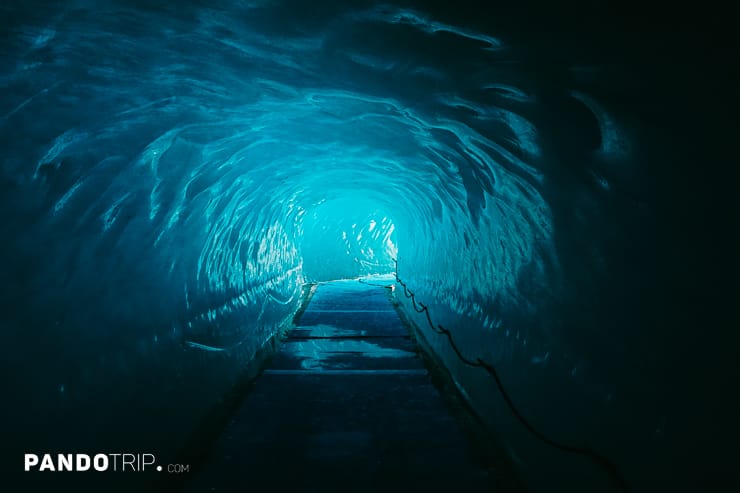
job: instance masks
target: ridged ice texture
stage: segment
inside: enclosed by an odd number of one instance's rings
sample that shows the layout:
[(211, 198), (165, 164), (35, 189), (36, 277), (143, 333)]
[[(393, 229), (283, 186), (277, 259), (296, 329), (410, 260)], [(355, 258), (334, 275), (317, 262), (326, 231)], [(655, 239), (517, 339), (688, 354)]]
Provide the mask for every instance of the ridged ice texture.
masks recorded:
[[(93, 238), (142, 263), (175, 293), (181, 316), (188, 324), (213, 321), (236, 309), (249, 308), (259, 314), (295, 302), (296, 287), (302, 278), (302, 248), (314, 257), (351, 258), (343, 272), (314, 274), (320, 279), (388, 269), (396, 244), (402, 263), (427, 276), (412, 280), (435, 285), (433, 295), (459, 312), (484, 318), (481, 295), (519, 301), (516, 284), (523, 268), (533, 280), (543, 277), (552, 260), (550, 213), (538, 190), (543, 176), (531, 163), (539, 152), (536, 128), (520, 113), (532, 102), (525, 92), (500, 82), (491, 68), (479, 69), (481, 61), (496, 62), (501, 46), (495, 39), (436, 22), (413, 11), (382, 9), (338, 14), (330, 31), (293, 24), (268, 8), (243, 4), (231, 10), (183, 8), (182, 12), (134, 11), (109, 5), (90, 11), (66, 7), (44, 25), (15, 25), (6, 59), (4, 125), (22, 130), (30, 145), (14, 149), (4, 167), (5, 174), (23, 182), (44, 203), (43, 223), (63, 230), (82, 252), (73, 263), (75, 273), (94, 264), (85, 251)], [(335, 236), (303, 244), (302, 223), (310, 214), (344, 218), (348, 224), (327, 224)], [(428, 52), (450, 44), (470, 58), (457, 60), (415, 51), (383, 38), (406, 37), (427, 45)], [(363, 239), (358, 228), (369, 228), (372, 220), (387, 228)], [(350, 222), (340, 201), (349, 201), (355, 218)], [(392, 224), (398, 240), (389, 245), (386, 236)], [(439, 275), (463, 267), (466, 276)], [(497, 321), (487, 316), (484, 327), (491, 328)]]
[[(542, 306), (554, 306), (564, 278), (554, 241), (553, 204), (571, 207), (587, 222), (598, 223), (600, 198), (609, 192), (614, 171), (606, 167), (631, 152), (617, 119), (588, 93), (557, 86), (563, 120), (543, 115), (538, 95), (541, 75), (517, 68), (515, 55), (501, 40), (435, 19), (421, 11), (389, 6), (365, 9), (272, 6), (267, 2), (211, 2), (208, 8), (175, 3), (170, 7), (125, 7), (115, 2), (67, 2), (24, 13), (4, 7), (12, 25), (3, 31), (1, 96), (3, 206), (13, 204), (15, 216), (6, 219), (20, 284), (11, 298), (44, 310), (38, 316), (46, 334), (65, 329), (61, 344), (79, 348), (78, 367), (60, 361), (51, 386), (63, 394), (92, 383), (90, 372), (135, 372), (139, 361), (158, 356), (162, 344), (182, 344), (196, 351), (229, 353), (237, 348), (248, 356), (296, 309), (301, 282), (392, 271), (392, 257), (399, 258), (399, 272), (440, 321), (454, 328), (464, 350), (475, 356), (535, 365), (553, 364), (554, 379), (578, 374), (581, 356), (558, 350), (557, 320), (532, 323)], [(572, 195), (553, 193), (553, 177), (570, 176), (548, 155), (561, 145), (579, 150), (564, 157), (597, 156), (588, 164), (566, 162), (579, 176)], [(609, 386), (587, 390), (599, 402), (612, 398)], [(598, 248), (585, 261), (597, 275), (601, 266)]]

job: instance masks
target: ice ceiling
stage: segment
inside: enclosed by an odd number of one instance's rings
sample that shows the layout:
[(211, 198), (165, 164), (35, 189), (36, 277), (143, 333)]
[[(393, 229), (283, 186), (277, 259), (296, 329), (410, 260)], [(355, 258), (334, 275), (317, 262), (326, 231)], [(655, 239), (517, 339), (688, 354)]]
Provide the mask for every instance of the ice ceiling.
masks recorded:
[[(433, 20), (414, 10), (388, 6), (316, 16), (284, 15), (280, 6), (244, 3), (207, 8), (132, 9), (105, 3), (92, 10), (67, 5), (45, 26), (22, 25), (7, 63), (14, 69), (4, 80), (15, 96), (4, 117), (7, 127), (22, 128), (24, 139), (33, 139), (35, 166), (28, 167), (29, 147), (6, 159), (6, 171), (33, 190), (43, 226), (67, 247), (42, 274), (70, 286), (129, 282), (166, 288), (175, 298), (168, 307), (189, 323), (247, 308), (262, 314), (294, 299), (299, 282), (390, 271), (392, 256), (435, 278), (435, 297), (452, 301), (455, 311), (483, 316), (478, 298), (494, 296), (515, 304), (522, 301), (516, 284), (522, 270), (536, 283), (551, 282), (558, 265), (553, 255), (551, 213), (542, 195), (543, 178), (537, 129), (529, 119), (537, 97), (515, 84), (516, 71), (496, 62), (509, 56), (497, 39)], [(609, 137), (603, 146), (612, 148), (615, 130), (600, 112)], [(84, 266), (99, 265), (94, 280)], [(596, 175), (595, 183), (608, 188), (605, 178)]]

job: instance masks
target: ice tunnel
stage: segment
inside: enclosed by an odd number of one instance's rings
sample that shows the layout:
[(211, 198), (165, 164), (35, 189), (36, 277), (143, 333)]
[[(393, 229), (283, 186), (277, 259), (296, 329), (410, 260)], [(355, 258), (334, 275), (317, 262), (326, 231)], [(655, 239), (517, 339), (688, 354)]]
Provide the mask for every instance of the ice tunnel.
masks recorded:
[[(732, 388), (725, 380), (736, 371), (737, 336), (724, 321), (734, 302), (718, 259), (735, 257), (719, 232), (731, 229), (723, 218), (733, 208), (726, 171), (731, 117), (722, 10), (701, 16), (664, 8), (657, 15), (619, 2), (582, 5), (480, 5), (473, 2), (232, 0), (166, 2), (73, 0), (69, 2), (4, 2), (0, 10), (0, 106), (2, 259), (3, 479), (16, 477), (25, 492), (74, 478), (78, 490), (110, 491), (124, 483), (115, 473), (67, 474), (24, 470), (24, 454), (154, 453), (159, 464), (173, 463), (204, 420), (255, 373), (301, 307), (307, 284), (396, 273), (469, 357), (493, 364), (512, 402), (533, 426), (556, 442), (599, 450), (633, 491), (703, 489), (738, 480)], [(446, 338), (434, 333), (396, 283), (397, 302), (493, 438), (522, 485), (530, 491), (620, 491), (601, 466), (543, 443), (515, 417), (488, 373), (462, 364)], [(145, 489), (155, 473), (144, 473), (129, 483)]]

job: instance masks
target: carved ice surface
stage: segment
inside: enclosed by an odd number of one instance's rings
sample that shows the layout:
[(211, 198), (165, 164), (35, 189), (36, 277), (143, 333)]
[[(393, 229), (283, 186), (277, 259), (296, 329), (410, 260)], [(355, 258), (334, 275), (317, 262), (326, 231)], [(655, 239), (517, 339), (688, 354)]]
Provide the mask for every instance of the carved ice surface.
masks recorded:
[[(583, 54), (558, 50), (546, 36), (529, 46), (516, 36), (497, 36), (507, 22), (461, 15), (420, 2), (364, 7), (365, 3), (272, 1), (152, 2), (78, 0), (73, 2), (5, 3), (0, 8), (0, 177), (4, 259), (8, 273), (5, 361), (15, 369), (39, 358), (43, 365), (27, 371), (17, 385), (25, 407), (63, 413), (96, 404), (111, 434), (116, 411), (135, 401), (155, 415), (170, 413), (173, 421), (140, 426), (141, 433), (178, 439), (204, 410), (298, 309), (303, 283), (391, 273), (398, 258), (398, 273), (439, 323), (451, 329), (464, 354), (496, 363), (531, 420), (578, 443), (618, 444), (623, 435), (640, 438), (665, 416), (662, 363), (673, 361), (662, 334), (663, 313), (653, 313), (647, 330), (637, 312), (654, 301), (661, 276), (670, 271), (651, 240), (669, 230), (657, 228), (660, 207), (646, 198), (663, 179), (665, 148), (651, 148), (645, 141), (660, 135), (661, 107), (639, 101), (627, 74), (617, 84), (610, 76), (620, 71), (583, 47)], [(487, 376), (462, 367), (445, 340), (429, 331), (430, 343), (460, 381), (498, 419), (507, 416)], [(528, 459), (516, 426), (506, 426), (514, 455)], [(639, 464), (632, 447), (612, 446), (615, 456)], [(632, 350), (649, 365), (625, 364)], [(656, 122), (628, 114), (646, 107)], [(627, 431), (621, 416), (641, 421)], [(656, 402), (644, 407), (635, 396), (649, 396)], [(68, 426), (53, 433), (71, 433), (80, 427)]]

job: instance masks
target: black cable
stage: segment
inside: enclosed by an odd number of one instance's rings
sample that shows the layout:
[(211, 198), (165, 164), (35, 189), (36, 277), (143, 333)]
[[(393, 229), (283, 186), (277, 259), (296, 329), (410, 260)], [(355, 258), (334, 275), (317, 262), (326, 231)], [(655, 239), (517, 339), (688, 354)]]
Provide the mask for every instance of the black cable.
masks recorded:
[(451, 332), (439, 324), (435, 326), (432, 320), (427, 306), (420, 302), (418, 304), (421, 308), (417, 308), (416, 296), (398, 276), (398, 260), (393, 258), (395, 265), (395, 279), (403, 288), (405, 296), (411, 299), (414, 310), (419, 313), (425, 313), (429, 326), (435, 333), (446, 336), (454, 352), (461, 361), (468, 366), (483, 369), (493, 377), (499, 391), (510, 410), (514, 415), (533, 436), (550, 446), (559, 450), (586, 457), (605, 470), (615, 484), (624, 491), (629, 491), (627, 483), (614, 464), (606, 457), (587, 447), (579, 447), (561, 443), (552, 439), (534, 427), (523, 415), (515, 405), (505, 388), (494, 366), (478, 358), (471, 360), (464, 356), (455, 342)]

